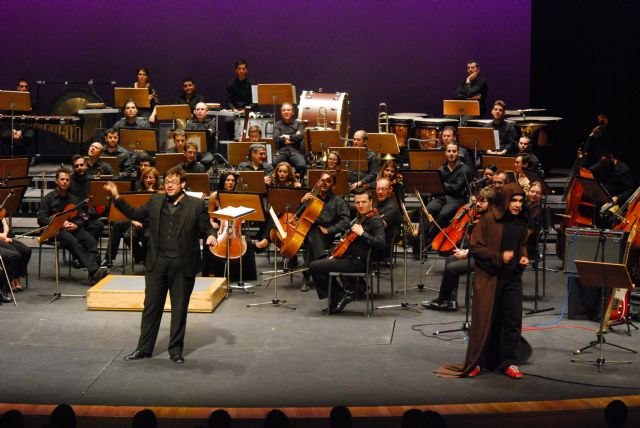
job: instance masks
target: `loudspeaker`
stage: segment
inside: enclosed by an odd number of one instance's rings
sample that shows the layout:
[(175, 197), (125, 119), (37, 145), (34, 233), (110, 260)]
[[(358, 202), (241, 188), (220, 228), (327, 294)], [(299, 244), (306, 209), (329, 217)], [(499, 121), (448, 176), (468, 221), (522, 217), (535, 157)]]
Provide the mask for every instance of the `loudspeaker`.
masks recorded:
[(565, 232), (564, 273), (577, 273), (575, 266), (575, 260), (614, 263), (621, 263), (623, 259), (628, 232), (605, 229), (575, 228), (567, 228)]

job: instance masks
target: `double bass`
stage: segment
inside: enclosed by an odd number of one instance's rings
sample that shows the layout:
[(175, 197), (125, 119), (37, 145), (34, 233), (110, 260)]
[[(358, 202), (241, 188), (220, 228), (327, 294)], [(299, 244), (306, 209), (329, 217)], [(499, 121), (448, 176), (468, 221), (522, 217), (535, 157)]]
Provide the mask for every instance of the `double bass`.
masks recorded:
[(586, 190), (581, 181), (575, 178), (578, 177), (594, 179), (592, 172), (585, 168), (579, 166), (572, 180), (565, 201), (565, 213), (560, 215), (562, 218), (558, 231), (556, 246), (556, 252), (559, 258), (564, 258), (564, 233), (567, 228), (578, 227), (582, 227), (586, 228), (593, 227), (593, 221), (596, 205), (585, 193)]

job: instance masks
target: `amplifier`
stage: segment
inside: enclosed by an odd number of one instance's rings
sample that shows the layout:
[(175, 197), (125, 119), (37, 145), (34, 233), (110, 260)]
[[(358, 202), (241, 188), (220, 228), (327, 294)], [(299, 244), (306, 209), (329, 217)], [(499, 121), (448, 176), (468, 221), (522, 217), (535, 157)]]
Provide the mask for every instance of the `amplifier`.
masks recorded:
[(583, 228), (566, 228), (565, 233), (564, 264), (564, 273), (576, 273), (575, 260), (614, 263), (621, 263), (623, 259), (628, 232), (605, 229)]
[(630, 317), (635, 320), (639, 320), (640, 318), (640, 292), (636, 291), (632, 291), (630, 294), (630, 307), (629, 309), (630, 313)]

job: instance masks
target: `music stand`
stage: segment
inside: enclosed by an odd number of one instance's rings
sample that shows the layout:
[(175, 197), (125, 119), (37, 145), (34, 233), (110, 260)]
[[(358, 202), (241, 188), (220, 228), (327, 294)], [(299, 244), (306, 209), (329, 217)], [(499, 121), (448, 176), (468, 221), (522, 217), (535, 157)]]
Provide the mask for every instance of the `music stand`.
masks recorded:
[(197, 192), (201, 192), (208, 195), (211, 191), (210, 186), (210, 176), (206, 173), (186, 173), (186, 182), (185, 189), (188, 191)]
[(30, 159), (29, 157), (0, 157), (0, 179), (5, 179), (15, 177), (24, 177), (28, 175), (28, 171), (29, 167)]
[(250, 192), (263, 194), (266, 193), (266, 184), (264, 180), (265, 175), (263, 171), (235, 171), (239, 178), (238, 183), (237, 192)]
[(445, 151), (441, 149), (431, 149), (427, 150), (409, 150), (408, 152), (409, 166), (411, 170), (434, 170), (441, 166), (445, 161)]
[(14, 111), (32, 111), (30, 94), (29, 92), (15, 91), (0, 91), (0, 110), (6, 110), (10, 111), (11, 118), (10, 123), (11, 134), (10, 149), (10, 155), (13, 156), (14, 152), (14, 139), (13, 135), (14, 123)]
[(131, 99), (136, 105), (138, 109), (143, 108), (150, 109), (149, 89), (147, 88), (114, 87), (114, 105), (120, 108), (124, 109), (125, 103)]
[(156, 153), (156, 168), (161, 176), (164, 176), (167, 170), (173, 167), (184, 163), (185, 157), (183, 153)]
[[(272, 105), (282, 104), (288, 102), (293, 104), (297, 104), (295, 90), (295, 86), (289, 83), (284, 84), (257, 84), (257, 103), (260, 105)], [(253, 101), (256, 101), (255, 96)], [(274, 113), (274, 119), (275, 117), (275, 111)]]
[(307, 144), (307, 151), (317, 153), (326, 151), (330, 147), (336, 146), (340, 144), (340, 131), (332, 129), (313, 129), (309, 128), (305, 130), (305, 141)]
[(172, 129), (176, 129), (176, 121), (181, 120), (186, 121), (192, 117), (192, 111), (189, 104), (174, 104), (172, 105), (157, 105), (155, 108), (157, 121), (172, 121)]
[[(114, 177), (120, 175), (120, 170), (118, 158), (117, 156), (100, 156), (100, 160), (103, 161), (111, 166), (113, 173)], [(86, 160), (89, 157), (85, 157)]]
[(368, 141), (367, 146), (374, 152), (378, 155), (382, 156), (384, 154), (398, 155), (400, 151), (397, 140), (397, 137), (395, 133), (368, 133)]
[(308, 171), (308, 181), (309, 185), (314, 185), (318, 182), (320, 178), (325, 172), (329, 172), (331, 174), (335, 177), (336, 181), (332, 189), (332, 193), (339, 196), (347, 196), (350, 191), (349, 187), (348, 174), (348, 170), (339, 170), (341, 171), (318, 169), (313, 169)]
[[(595, 360), (586, 360), (572, 359), (571, 362), (592, 364), (596, 365), (598, 372), (600, 372), (606, 361), (604, 357), (604, 344), (637, 354), (635, 350), (618, 345), (606, 342), (604, 338), (605, 325), (605, 288), (620, 288), (629, 290), (634, 287), (625, 264), (584, 261), (576, 260), (575, 262), (580, 282), (583, 285), (601, 288), (601, 296), (603, 304), (603, 313), (601, 319), (599, 331), (597, 333), (597, 340), (589, 342), (590, 344), (574, 352), (574, 355), (580, 354), (585, 350), (595, 346), (599, 346), (599, 357)], [(609, 361), (609, 364), (631, 364), (631, 361)]]
[(252, 145), (257, 144), (263, 144), (267, 152), (267, 162), (271, 162), (272, 153), (274, 152), (274, 145), (273, 141), (266, 142), (261, 140), (259, 143), (251, 142), (231, 142), (227, 144), (228, 158), (228, 163), (235, 166), (249, 159), (249, 150)]
[(443, 100), (443, 116), (458, 116), (459, 125), (461, 125), (463, 116), (480, 116), (480, 110), (479, 101), (475, 100)]
[[(125, 191), (120, 192), (120, 188), (118, 188), (120, 194), (119, 198), (120, 198), (134, 208), (138, 208), (148, 202), (154, 193), (152, 192), (138, 192), (134, 193)], [(130, 221), (130, 219), (123, 214), (113, 203), (110, 207), (107, 220), (111, 223), (122, 221)], [(130, 222), (130, 247), (133, 253), (133, 226)], [(111, 254), (110, 250), (107, 255), (109, 264), (112, 265)], [(134, 260), (131, 256), (131, 272), (134, 273)], [(109, 226), (109, 241), (111, 245), (111, 229)], [(126, 263), (123, 259), (123, 274), (124, 274)], [(119, 182), (115, 182), (117, 187)]]
[(127, 150), (134, 152), (146, 151), (147, 152), (157, 152), (157, 134), (155, 129), (141, 129), (121, 128), (119, 132), (120, 134), (120, 145)]
[(486, 154), (482, 154), (481, 163), (483, 170), (489, 165), (492, 164), (496, 166), (499, 170), (506, 171), (513, 171), (516, 156), (498, 155), (492, 155)]
[(492, 128), (468, 127), (458, 127), (457, 140), (460, 145), (474, 152), (474, 161), (478, 159), (478, 150), (485, 152), (488, 150), (498, 150), (499, 142), (497, 131)]
[[(230, 239), (231, 234), (234, 221), (265, 221), (264, 209), (262, 203), (261, 195), (257, 194), (226, 192), (219, 191), (218, 196), (222, 210), (219, 210), (213, 213), (214, 216), (228, 221), (227, 239)], [(228, 280), (227, 297), (232, 288), (242, 289), (247, 293), (251, 293), (250, 289), (253, 285), (243, 282), (243, 275), (242, 256), (240, 257), (239, 278), (237, 285), (232, 285), (230, 281), (231, 275), (230, 270), (231, 268), (229, 254), (229, 245), (227, 245), (227, 268)], [(225, 216), (215, 215), (226, 208), (231, 209), (231, 215)], [(245, 245), (251, 245), (248, 241)], [(247, 239), (241, 236), (242, 239)], [(233, 210), (234, 207), (237, 211)]]
[[(104, 188), (105, 185), (112, 180), (98, 179), (90, 179), (89, 186), (89, 198), (88, 205), (89, 207), (104, 206), (108, 205), (111, 199), (110, 194)], [(128, 180), (119, 180), (117, 181), (113, 181), (119, 192), (132, 192), (132, 182)]]
[(365, 147), (330, 147), (329, 151), (337, 151), (342, 161), (343, 168), (348, 171), (357, 173), (357, 178), (359, 181), (361, 171), (365, 171), (368, 169), (367, 148)]
[[(444, 194), (444, 183), (440, 171), (436, 170), (428, 170), (424, 171), (403, 171), (403, 183), (407, 192), (432, 195), (437, 194)], [(413, 289), (417, 289), (420, 293), (426, 288), (437, 292), (437, 290), (426, 287), (423, 282), (423, 265), (425, 248), (424, 247), (424, 235), (426, 227), (424, 219), (425, 215), (421, 211), (420, 220), (420, 261), (420, 273), (418, 283)], [(422, 201), (421, 196), (418, 200)], [(432, 266), (429, 271), (434, 267)]]
[(55, 255), (55, 266), (56, 288), (49, 302), (50, 304), (63, 297), (76, 297), (83, 298), (87, 296), (81, 295), (62, 294), (60, 290), (59, 248), (57, 236), (62, 229), (66, 220), (74, 216), (78, 206), (74, 206), (73, 208), (57, 213), (53, 216), (49, 224), (45, 228), (41, 236), (36, 238), (36, 240), (40, 245), (53, 238)]

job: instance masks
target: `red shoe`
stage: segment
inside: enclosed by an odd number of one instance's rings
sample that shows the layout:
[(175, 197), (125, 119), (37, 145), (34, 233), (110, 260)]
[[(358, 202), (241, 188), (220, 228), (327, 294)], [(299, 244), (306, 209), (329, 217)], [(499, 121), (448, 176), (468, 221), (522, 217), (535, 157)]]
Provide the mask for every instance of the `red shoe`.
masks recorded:
[(472, 371), (468, 373), (467, 377), (475, 377), (479, 375), (481, 371), (481, 369), (479, 365), (476, 365), (474, 369)]
[(512, 379), (521, 379), (525, 376), (524, 375), (519, 369), (516, 365), (510, 365), (504, 372), (506, 376), (510, 377)]

